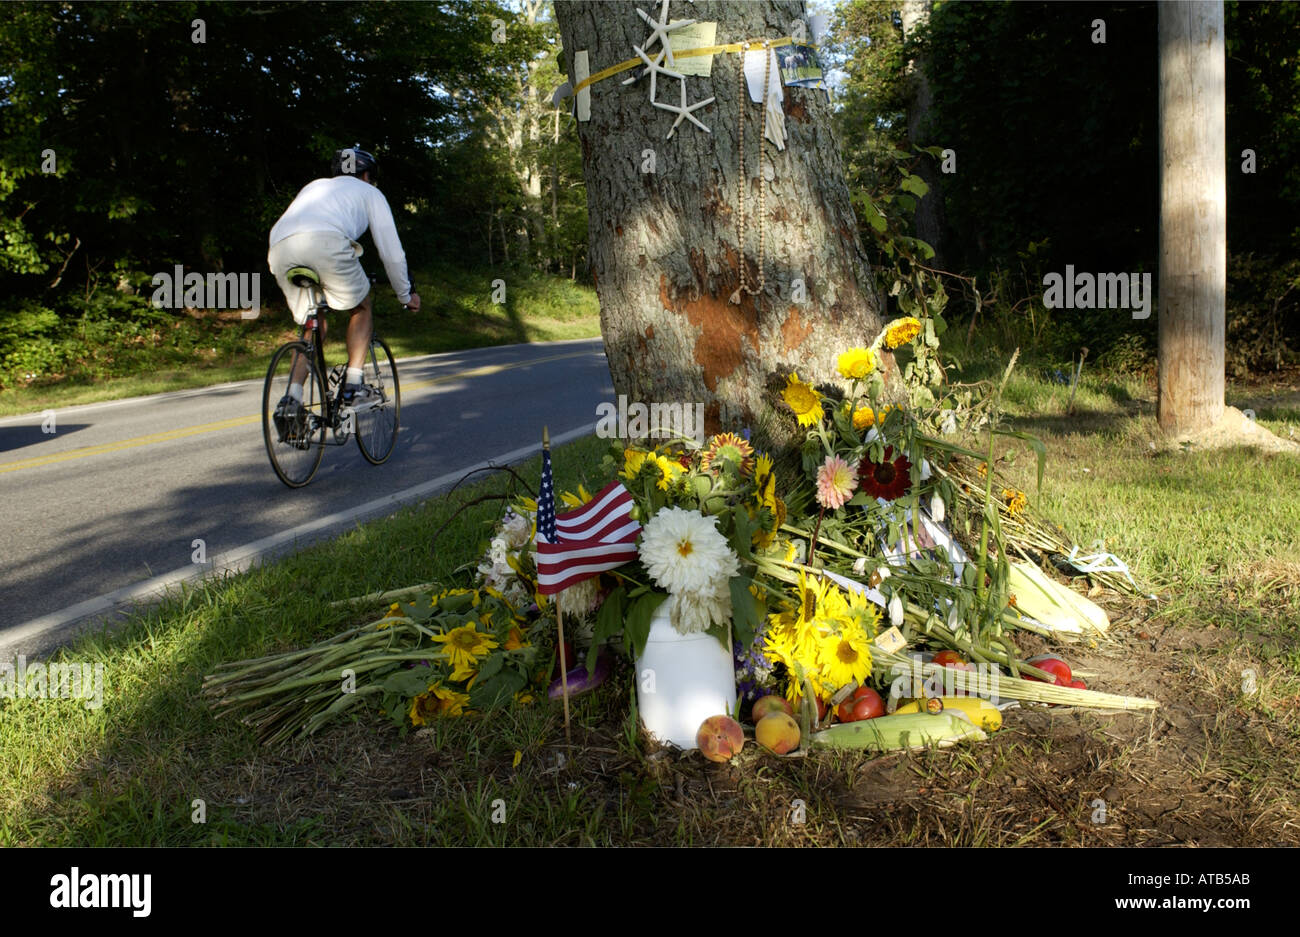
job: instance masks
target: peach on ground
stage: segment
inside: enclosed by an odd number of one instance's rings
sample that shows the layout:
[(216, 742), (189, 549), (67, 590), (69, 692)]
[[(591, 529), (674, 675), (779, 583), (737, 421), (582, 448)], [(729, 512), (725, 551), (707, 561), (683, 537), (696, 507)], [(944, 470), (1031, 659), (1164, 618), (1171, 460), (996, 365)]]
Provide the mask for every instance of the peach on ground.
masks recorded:
[(725, 762), (742, 750), (744, 743), (743, 729), (738, 722), (726, 715), (716, 715), (705, 720), (697, 732), (696, 743), (702, 754), (711, 761)]
[(793, 716), (793, 706), (783, 697), (776, 694), (771, 694), (762, 697), (755, 701), (752, 708), (752, 719), (756, 723), (766, 716), (776, 712), (783, 712)]
[(775, 754), (785, 754), (798, 747), (800, 740), (800, 732), (798, 724), (790, 714), (778, 712), (763, 717), (756, 725), (755, 736), (759, 744)]

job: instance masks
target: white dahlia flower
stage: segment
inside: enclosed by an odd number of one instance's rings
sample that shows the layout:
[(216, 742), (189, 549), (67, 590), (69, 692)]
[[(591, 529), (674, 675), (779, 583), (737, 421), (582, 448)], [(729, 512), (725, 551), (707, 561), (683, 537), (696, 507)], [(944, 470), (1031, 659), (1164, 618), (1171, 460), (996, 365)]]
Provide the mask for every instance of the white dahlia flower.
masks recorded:
[(641, 559), (655, 583), (671, 594), (713, 593), (739, 571), (739, 560), (716, 526), (716, 518), (706, 517), (697, 511), (666, 506), (645, 524), (639, 551)]
[(679, 633), (686, 634), (706, 631), (712, 625), (725, 623), (730, 620), (732, 613), (731, 597), (728, 581), (723, 579), (716, 589), (696, 592), (672, 593), (668, 599), (669, 605), (670, 623)]

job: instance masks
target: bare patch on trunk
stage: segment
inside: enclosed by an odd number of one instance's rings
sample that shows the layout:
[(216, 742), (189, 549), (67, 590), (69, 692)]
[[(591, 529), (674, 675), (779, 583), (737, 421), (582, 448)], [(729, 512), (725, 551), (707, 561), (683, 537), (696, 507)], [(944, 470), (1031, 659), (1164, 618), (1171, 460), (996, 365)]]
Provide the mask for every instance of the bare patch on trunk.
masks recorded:
[(752, 299), (748, 297), (740, 306), (732, 305), (726, 295), (715, 295), (701, 291), (696, 299), (683, 299), (678, 291), (671, 290), (666, 275), (661, 275), (660, 300), (665, 309), (685, 316), (699, 331), (693, 350), (693, 360), (700, 366), (703, 383), (709, 392), (716, 393), (719, 381), (735, 373), (744, 362), (743, 343), (746, 339), (756, 354), (759, 348), (759, 338)]
[(805, 323), (795, 306), (791, 306), (787, 316), (781, 327), (782, 343), (782, 354), (788, 354), (800, 348), (815, 328), (811, 323)]
[(704, 414), (704, 432), (706, 437), (714, 435), (722, 431), (720, 412), (721, 407), (720, 402), (715, 399), (707, 404)]

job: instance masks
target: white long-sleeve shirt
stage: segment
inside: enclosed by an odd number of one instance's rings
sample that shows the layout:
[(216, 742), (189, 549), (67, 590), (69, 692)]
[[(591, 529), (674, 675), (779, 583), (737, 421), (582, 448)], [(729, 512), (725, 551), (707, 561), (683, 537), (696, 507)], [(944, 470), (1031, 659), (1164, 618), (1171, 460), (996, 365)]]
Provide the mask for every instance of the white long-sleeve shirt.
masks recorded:
[(343, 175), (313, 180), (301, 190), (270, 231), (269, 245), (295, 234), (319, 231), (338, 232), (355, 243), (368, 227), (398, 301), (404, 304), (410, 300), (410, 282), (405, 256), (387, 200), (376, 187), (356, 177)]

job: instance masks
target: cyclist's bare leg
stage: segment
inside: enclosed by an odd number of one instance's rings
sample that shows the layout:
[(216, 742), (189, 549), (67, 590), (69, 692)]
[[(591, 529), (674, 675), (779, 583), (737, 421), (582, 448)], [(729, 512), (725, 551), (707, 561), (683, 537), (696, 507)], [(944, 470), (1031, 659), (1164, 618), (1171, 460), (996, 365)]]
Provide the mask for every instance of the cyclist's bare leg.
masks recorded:
[(362, 368), (365, 362), (372, 335), (372, 313), (371, 298), (369, 294), (352, 312), (347, 331), (348, 368)]

